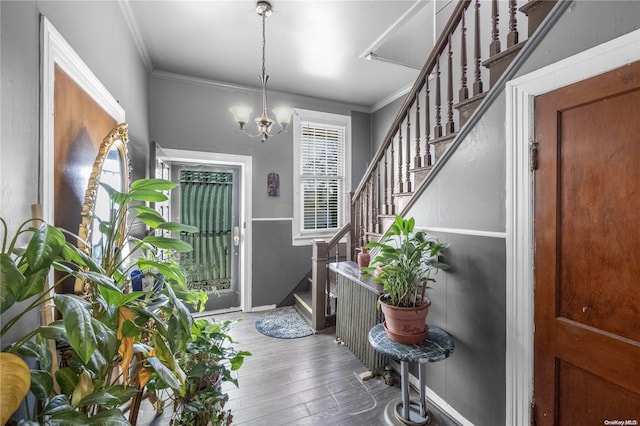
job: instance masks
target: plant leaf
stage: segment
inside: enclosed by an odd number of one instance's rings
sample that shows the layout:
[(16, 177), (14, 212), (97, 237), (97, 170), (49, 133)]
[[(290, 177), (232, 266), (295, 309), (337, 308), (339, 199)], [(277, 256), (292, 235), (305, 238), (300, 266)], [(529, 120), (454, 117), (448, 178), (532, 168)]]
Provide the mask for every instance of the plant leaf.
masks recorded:
[(25, 286), (26, 279), (17, 267), (9, 254), (0, 253), (0, 313), (3, 313), (13, 305)]
[(140, 201), (156, 202), (160, 202), (168, 200), (168, 196), (160, 192), (154, 190), (142, 189), (133, 189), (127, 194), (131, 200)]
[(56, 426), (85, 426), (89, 423), (89, 419), (85, 414), (78, 411), (73, 410), (69, 411), (63, 410), (65, 411), (59, 410), (61, 411), (56, 411), (47, 419), (46, 424)]
[(98, 412), (95, 416), (90, 417), (89, 420), (88, 425), (105, 426), (126, 426), (131, 425), (124, 416), (121, 410), (117, 408), (113, 408), (108, 410)]
[(86, 301), (75, 295), (63, 294), (56, 294), (54, 297), (55, 306), (61, 311), (68, 341), (76, 353), (84, 363), (87, 363), (97, 346), (97, 338), (92, 326), (92, 316), (89, 310), (90, 306)]
[(163, 237), (155, 236), (146, 236), (142, 241), (146, 243), (151, 244), (157, 248), (168, 249), (174, 250), (181, 253), (191, 252), (193, 249), (191, 245), (183, 241), (172, 238)]
[(50, 269), (46, 269), (42, 268), (26, 276), (26, 280), (25, 284), (21, 293), (18, 297), (18, 301), (22, 301), (42, 292), (44, 288), (47, 277)]
[(121, 403), (120, 399), (109, 393), (105, 391), (98, 391), (88, 395), (84, 398), (78, 403), (77, 407), (83, 407), (93, 405), (97, 405), (102, 407), (107, 406), (115, 406)]
[(195, 233), (199, 232), (199, 228), (189, 225), (179, 223), (175, 222), (166, 222), (157, 226), (157, 230), (158, 229), (168, 230), (174, 232), (178, 232)]
[(80, 402), (87, 396), (94, 392), (94, 385), (90, 375), (86, 370), (83, 370), (79, 377), (78, 383), (76, 385), (72, 393), (71, 401), (73, 408), (78, 407)]
[(39, 329), (39, 333), (44, 337), (48, 339), (53, 340), (69, 343), (65, 327), (62, 320), (58, 320), (53, 322), (46, 326), (41, 326)]
[(65, 367), (58, 369), (55, 374), (56, 380), (61, 390), (64, 394), (71, 395), (77, 385), (79, 378), (78, 374), (69, 367)]
[(135, 217), (140, 220), (148, 226), (152, 228), (157, 228), (166, 222), (166, 220), (156, 212), (157, 213), (153, 214), (148, 212), (138, 213), (139, 214)]
[(40, 370), (35, 370), (31, 369), (31, 383), (30, 390), (37, 398), (45, 401), (53, 389), (53, 379), (51, 375), (48, 371)]
[(29, 265), (29, 269), (32, 273), (43, 268), (48, 269), (56, 257), (60, 252), (65, 243), (65, 238), (62, 232), (56, 227), (43, 223), (34, 233), (28, 244), (27, 248), (24, 255)]
[(181, 389), (181, 384), (172, 372), (155, 356), (148, 356), (147, 361), (156, 373), (162, 382), (163, 382), (167, 385), (173, 389), (180, 391)]
[(173, 189), (177, 186), (174, 182), (167, 180), (163, 179), (151, 178), (143, 178), (132, 182), (131, 187), (133, 189), (143, 189), (159, 191), (167, 191)]
[(71, 407), (68, 395), (60, 394), (61, 395), (56, 395), (50, 399), (44, 409), (44, 416), (53, 415), (57, 413), (65, 412), (69, 411), (73, 411), (73, 408)]

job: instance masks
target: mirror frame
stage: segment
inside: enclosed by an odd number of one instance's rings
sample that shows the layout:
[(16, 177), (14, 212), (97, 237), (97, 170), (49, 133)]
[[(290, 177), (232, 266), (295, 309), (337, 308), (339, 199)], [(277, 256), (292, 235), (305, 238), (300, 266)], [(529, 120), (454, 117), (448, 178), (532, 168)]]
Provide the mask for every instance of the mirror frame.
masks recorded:
[[(103, 140), (99, 148), (88, 182), (81, 214), (81, 221), (78, 234), (78, 248), (91, 256), (92, 252), (91, 242), (94, 216), (94, 210), (99, 187), (100, 179), (104, 164), (108, 154), (114, 147), (118, 150), (122, 168), (122, 185), (119, 191), (127, 192), (129, 188), (130, 170), (130, 163), (128, 155), (128, 144), (129, 140), (127, 123), (121, 123), (112, 130)], [(84, 293), (84, 282), (81, 280), (76, 280), (75, 287), (75, 291), (78, 295)], [(124, 235), (124, 228), (120, 234)]]

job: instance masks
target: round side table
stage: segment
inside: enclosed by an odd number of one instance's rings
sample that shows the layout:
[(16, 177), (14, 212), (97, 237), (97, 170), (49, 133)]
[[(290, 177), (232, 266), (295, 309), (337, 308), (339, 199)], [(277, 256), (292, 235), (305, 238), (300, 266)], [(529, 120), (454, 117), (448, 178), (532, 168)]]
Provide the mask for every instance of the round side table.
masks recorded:
[[(414, 345), (401, 344), (390, 340), (382, 324), (377, 324), (369, 332), (368, 338), (369, 342), (374, 349), (400, 362), (401, 374), (401, 398), (392, 400), (385, 411), (385, 417), (389, 423), (397, 425), (388, 413), (393, 411), (395, 419), (406, 425), (427, 425), (431, 419), (426, 406), (426, 363), (441, 361), (447, 358), (453, 353), (454, 344), (450, 336), (443, 330), (437, 327), (429, 326), (429, 333), (422, 343)], [(409, 400), (409, 363), (418, 363), (419, 369), (419, 376), (420, 396), (418, 402)]]

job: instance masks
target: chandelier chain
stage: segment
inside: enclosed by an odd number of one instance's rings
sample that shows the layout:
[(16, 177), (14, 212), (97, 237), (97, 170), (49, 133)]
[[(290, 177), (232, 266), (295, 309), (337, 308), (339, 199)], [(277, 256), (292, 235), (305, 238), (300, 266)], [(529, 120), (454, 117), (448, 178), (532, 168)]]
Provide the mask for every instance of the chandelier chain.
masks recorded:
[(266, 19), (266, 13), (265, 11), (262, 15), (262, 68), (262, 75), (266, 75), (265, 61), (266, 51), (266, 29), (265, 31), (266, 25), (265, 23)]

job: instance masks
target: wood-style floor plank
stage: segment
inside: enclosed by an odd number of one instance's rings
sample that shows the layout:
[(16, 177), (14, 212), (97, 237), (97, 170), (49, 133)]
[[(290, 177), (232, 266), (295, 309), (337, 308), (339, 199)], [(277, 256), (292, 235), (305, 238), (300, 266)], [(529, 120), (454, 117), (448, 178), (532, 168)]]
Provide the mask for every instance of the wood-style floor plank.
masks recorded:
[[(335, 334), (328, 333), (318, 334), (297, 339), (278, 339), (262, 335), (255, 329), (255, 320), (261, 313), (238, 313), (215, 315), (218, 320), (243, 318), (233, 326), (230, 333), (238, 349), (251, 351), (252, 356), (246, 358), (243, 366), (237, 373), (239, 387), (226, 383), (223, 388), (230, 398), (227, 407), (233, 411), (233, 425), (244, 426), (331, 425), (358, 426), (369, 426), (384, 425), (384, 409), (388, 402), (400, 395), (399, 385), (387, 386), (380, 377), (362, 382), (358, 376), (368, 370), (347, 347), (335, 343)], [(139, 425), (167, 425), (170, 418), (170, 406), (157, 418), (147, 402), (141, 409)], [(454, 426), (458, 424), (430, 406), (433, 417), (431, 425)]]

